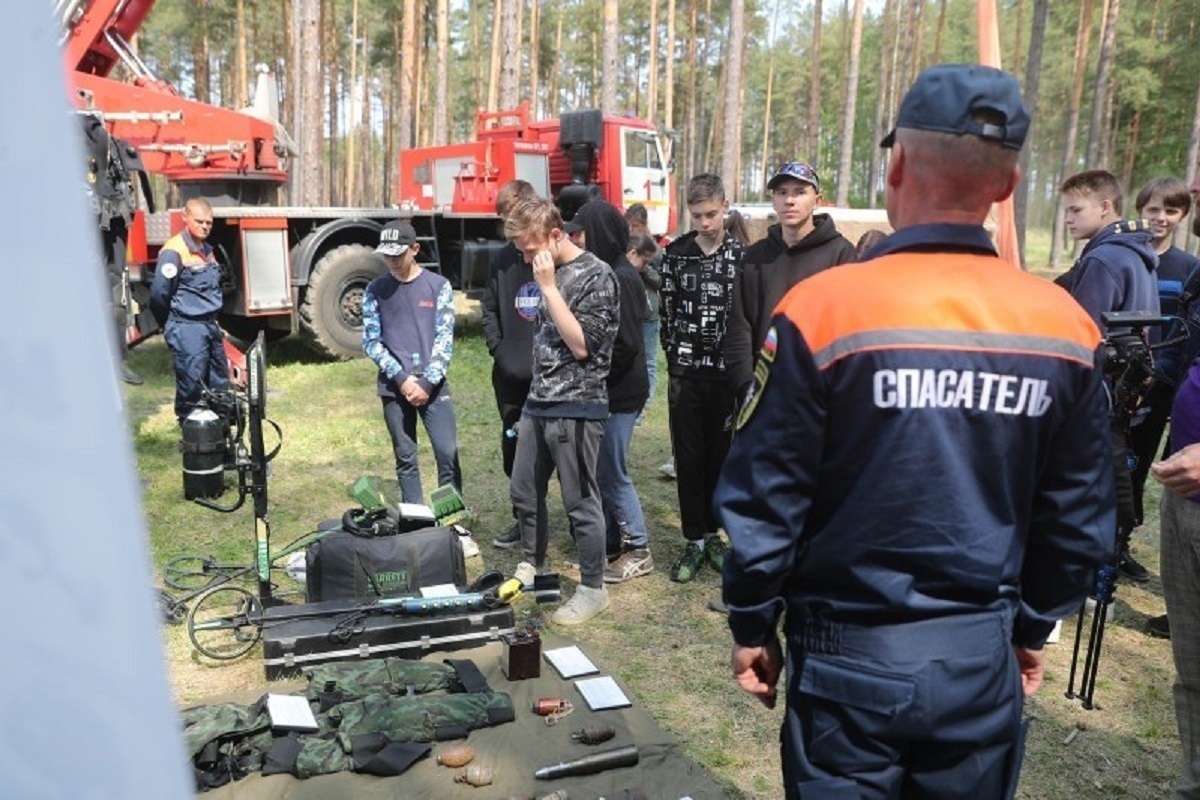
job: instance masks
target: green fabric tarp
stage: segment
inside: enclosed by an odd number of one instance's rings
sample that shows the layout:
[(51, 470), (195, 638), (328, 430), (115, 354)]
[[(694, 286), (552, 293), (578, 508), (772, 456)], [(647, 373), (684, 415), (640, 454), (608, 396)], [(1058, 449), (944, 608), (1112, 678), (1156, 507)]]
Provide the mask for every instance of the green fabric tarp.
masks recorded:
[[(636, 704), (629, 708), (591, 712), (571, 681), (562, 679), (543, 658), (540, 678), (508, 682), (499, 665), (503, 646), (493, 643), (471, 650), (431, 654), (422, 660), (437, 661), (448, 657), (474, 660), (493, 690), (509, 693), (517, 713), (516, 722), (472, 731), (467, 739), (434, 744), (432, 753), (400, 775), (389, 779), (344, 772), (299, 780), (289, 775), (254, 775), (197, 796), (202, 800), (375, 800), (402, 798), (538, 797), (558, 789), (566, 790), (572, 800), (589, 800), (635, 787), (654, 800), (670, 800), (683, 797), (706, 800), (726, 797), (724, 791), (709, 774), (684, 754), (676, 741)], [(640, 749), (639, 765), (588, 775), (541, 782), (533, 777), (535, 768), (634, 743)], [(437, 753), (464, 742), (477, 752), (474, 763), (490, 766), (496, 775), (493, 784), (476, 790), (453, 780), (460, 770), (436, 764)], [(574, 703), (576, 711), (552, 726), (530, 711), (537, 698), (562, 697)], [(591, 723), (607, 723), (616, 728), (617, 736), (601, 745), (587, 746), (573, 742), (570, 734)], [(302, 692), (306, 685), (302, 680), (263, 685), (234, 697), (215, 698), (207, 702), (252, 702), (266, 692)], [(543, 650), (573, 644), (570, 640), (543, 632)], [(603, 675), (612, 674), (595, 654), (584, 650)]]

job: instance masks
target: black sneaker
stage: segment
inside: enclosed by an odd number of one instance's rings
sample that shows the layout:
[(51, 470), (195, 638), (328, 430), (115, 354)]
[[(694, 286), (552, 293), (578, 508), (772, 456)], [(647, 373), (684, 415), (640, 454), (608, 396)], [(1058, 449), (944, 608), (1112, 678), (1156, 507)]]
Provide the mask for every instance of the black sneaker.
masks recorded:
[(1121, 554), (1119, 561), (1119, 568), (1122, 573), (1131, 580), (1141, 583), (1149, 581), (1151, 577), (1150, 572), (1133, 558), (1129, 551), (1126, 551)]
[(142, 385), (144, 382), (143, 378), (127, 366), (122, 365), (122, 373), (121, 378), (124, 383), (131, 385)]
[(709, 610), (724, 615), (728, 615), (728, 609), (721, 597), (714, 597), (709, 599), (707, 606)]
[(498, 548), (505, 549), (512, 549), (521, 545), (521, 533), (518, 525), (515, 522), (512, 527), (503, 533), (493, 539), (493, 545)]
[(1168, 615), (1164, 614), (1149, 619), (1147, 623), (1147, 631), (1152, 637), (1166, 639), (1170, 640), (1170, 631)]

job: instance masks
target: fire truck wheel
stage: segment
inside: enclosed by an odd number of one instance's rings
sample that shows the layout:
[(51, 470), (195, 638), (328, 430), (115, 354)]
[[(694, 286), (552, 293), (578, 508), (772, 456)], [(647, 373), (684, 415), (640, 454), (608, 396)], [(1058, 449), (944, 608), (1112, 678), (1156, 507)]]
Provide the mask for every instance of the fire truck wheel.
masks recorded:
[(355, 244), (346, 244), (333, 249), (323, 256), (312, 269), (304, 301), (301, 308), (301, 321), (321, 349), (336, 358), (350, 358), (362, 356), (362, 305), (365, 288), (370, 281), (383, 274), (385, 268), (382, 260), (375, 256), (371, 247)]

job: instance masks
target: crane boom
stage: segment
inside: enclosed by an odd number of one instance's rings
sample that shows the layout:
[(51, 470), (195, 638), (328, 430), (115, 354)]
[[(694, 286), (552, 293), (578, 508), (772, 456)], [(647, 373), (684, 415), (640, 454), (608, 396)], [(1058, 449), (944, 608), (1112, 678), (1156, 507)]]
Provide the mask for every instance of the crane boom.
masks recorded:
[[(156, 0), (57, 0), (55, 14), (63, 29), (63, 51), (72, 104), (101, 118), (111, 134), (137, 148), (147, 171), (160, 174), (181, 187), (184, 196), (196, 193), (229, 198), (233, 203), (262, 204), (275, 201), (275, 189), (287, 181), (286, 161), (290, 140), (268, 110), (278, 105), (273, 97), (261, 97), (264, 91), (274, 92), (274, 83), (260, 76), (254, 110), (237, 111), (183, 98), (171, 85), (157, 78), (129, 45)], [(134, 77), (128, 82), (109, 77), (119, 62)]]

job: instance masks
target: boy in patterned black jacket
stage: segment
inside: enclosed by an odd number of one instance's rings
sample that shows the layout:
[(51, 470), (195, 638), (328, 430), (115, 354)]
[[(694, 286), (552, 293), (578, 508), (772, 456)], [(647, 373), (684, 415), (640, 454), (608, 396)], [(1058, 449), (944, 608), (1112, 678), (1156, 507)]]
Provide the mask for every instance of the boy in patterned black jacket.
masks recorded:
[(695, 176), (688, 182), (687, 203), (694, 230), (674, 241), (666, 250), (662, 266), (661, 307), (661, 333), (668, 364), (670, 427), (675, 459), (682, 531), (687, 542), (682, 556), (671, 568), (670, 577), (677, 582), (690, 582), (706, 560), (719, 572), (723, 564), (725, 545), (717, 534), (719, 524), (712, 507), (713, 492), (731, 440), (735, 390), (723, 356), (723, 341), (732, 304), (734, 283), (742, 262), (743, 246), (724, 231), (724, 217), (729, 207), (720, 177), (707, 173)]

